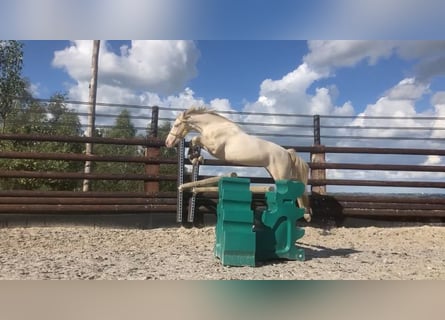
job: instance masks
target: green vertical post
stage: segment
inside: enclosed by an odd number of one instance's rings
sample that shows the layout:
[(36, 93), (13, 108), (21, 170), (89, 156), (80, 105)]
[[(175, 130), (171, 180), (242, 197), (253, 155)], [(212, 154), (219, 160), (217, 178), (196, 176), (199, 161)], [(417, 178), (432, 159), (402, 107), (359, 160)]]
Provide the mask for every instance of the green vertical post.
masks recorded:
[(214, 253), (221, 261), (222, 265), (241, 266), (255, 266), (256, 246), (256, 236), (253, 230), (254, 218), (253, 212), (251, 208), (252, 194), (250, 190), (250, 180), (246, 178), (228, 177), (223, 177), (219, 182), (219, 197), (217, 209), (216, 238)]
[(256, 256), (257, 260), (281, 259), (298, 260), (304, 260), (304, 249), (296, 247), (295, 242), (304, 235), (304, 229), (296, 227), (296, 221), (304, 216), (304, 209), (296, 206), (296, 198), (303, 194), (305, 187), (301, 182), (288, 180), (278, 180), (276, 183), (276, 190), (271, 192), (266, 192), (267, 209), (263, 211), (261, 218), (261, 225), (257, 227), (257, 235)]

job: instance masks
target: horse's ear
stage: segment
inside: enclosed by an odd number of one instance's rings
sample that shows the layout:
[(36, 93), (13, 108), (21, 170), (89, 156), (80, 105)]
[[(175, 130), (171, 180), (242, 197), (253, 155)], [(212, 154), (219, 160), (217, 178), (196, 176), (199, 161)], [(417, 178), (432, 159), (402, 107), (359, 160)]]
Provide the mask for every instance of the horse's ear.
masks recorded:
[(187, 110), (182, 112), (178, 115), (178, 119), (182, 121), (186, 120), (187, 116)]
[(189, 118), (190, 114), (194, 109), (194, 106), (192, 106), (192, 107), (186, 110), (181, 113), (181, 119), (183, 120), (187, 120), (185, 119)]

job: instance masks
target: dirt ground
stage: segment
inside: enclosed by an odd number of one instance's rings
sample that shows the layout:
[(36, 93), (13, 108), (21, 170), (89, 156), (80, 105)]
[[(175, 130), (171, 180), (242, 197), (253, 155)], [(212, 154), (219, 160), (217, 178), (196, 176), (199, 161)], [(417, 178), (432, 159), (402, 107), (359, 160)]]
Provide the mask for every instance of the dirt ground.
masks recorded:
[(182, 227), (162, 228), (143, 230), (87, 226), (59, 227), (12, 227), (0, 229), (0, 279), (268, 279), (445, 279), (445, 227), (424, 225), (407, 227), (369, 227), (348, 228), (344, 227), (328, 229), (304, 227), (305, 235), (297, 241), (297, 245), (305, 249), (306, 261), (269, 261), (256, 267), (233, 267), (223, 266), (213, 253), (215, 238), (213, 226), (189, 229)]

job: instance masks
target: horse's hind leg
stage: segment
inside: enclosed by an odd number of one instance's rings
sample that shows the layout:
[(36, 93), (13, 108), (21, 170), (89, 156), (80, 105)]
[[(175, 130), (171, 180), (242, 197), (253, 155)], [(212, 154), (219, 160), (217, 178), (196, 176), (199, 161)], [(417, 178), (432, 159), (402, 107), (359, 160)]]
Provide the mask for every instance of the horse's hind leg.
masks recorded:
[[(304, 192), (302, 196), (297, 198), (297, 201), (299, 208), (303, 208), (305, 210), (303, 218), (308, 222), (312, 221), (311, 220), (311, 217), (312, 213), (310, 207), (309, 199), (308, 196), (304, 190)], [(290, 173), (285, 170), (281, 170), (275, 167), (274, 168), (270, 167), (267, 167), (266, 169), (275, 181), (283, 179), (289, 179), (289, 177)], [(307, 180), (308, 179), (302, 179), (306, 181), (302, 181), (306, 186)], [(297, 180), (301, 181), (301, 180), (297, 178)]]
[(299, 208), (303, 208), (305, 211), (303, 216), (306, 221), (309, 222), (311, 221), (312, 211), (310, 207), (308, 194), (307, 196), (306, 192), (304, 192), (302, 196), (297, 198), (297, 201)]

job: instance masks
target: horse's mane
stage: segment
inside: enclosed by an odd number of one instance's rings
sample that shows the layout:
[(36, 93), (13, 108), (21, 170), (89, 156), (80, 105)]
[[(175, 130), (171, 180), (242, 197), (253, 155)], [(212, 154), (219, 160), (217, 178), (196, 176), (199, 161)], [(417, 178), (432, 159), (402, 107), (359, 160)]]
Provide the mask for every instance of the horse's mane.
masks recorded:
[(221, 115), (216, 111), (212, 109), (209, 109), (203, 106), (199, 107), (195, 106), (193, 106), (188, 109), (184, 111), (183, 116), (186, 120), (189, 116), (196, 114), (212, 114), (212, 115), (220, 117), (220, 118), (230, 122), (234, 123), (233, 121)]

